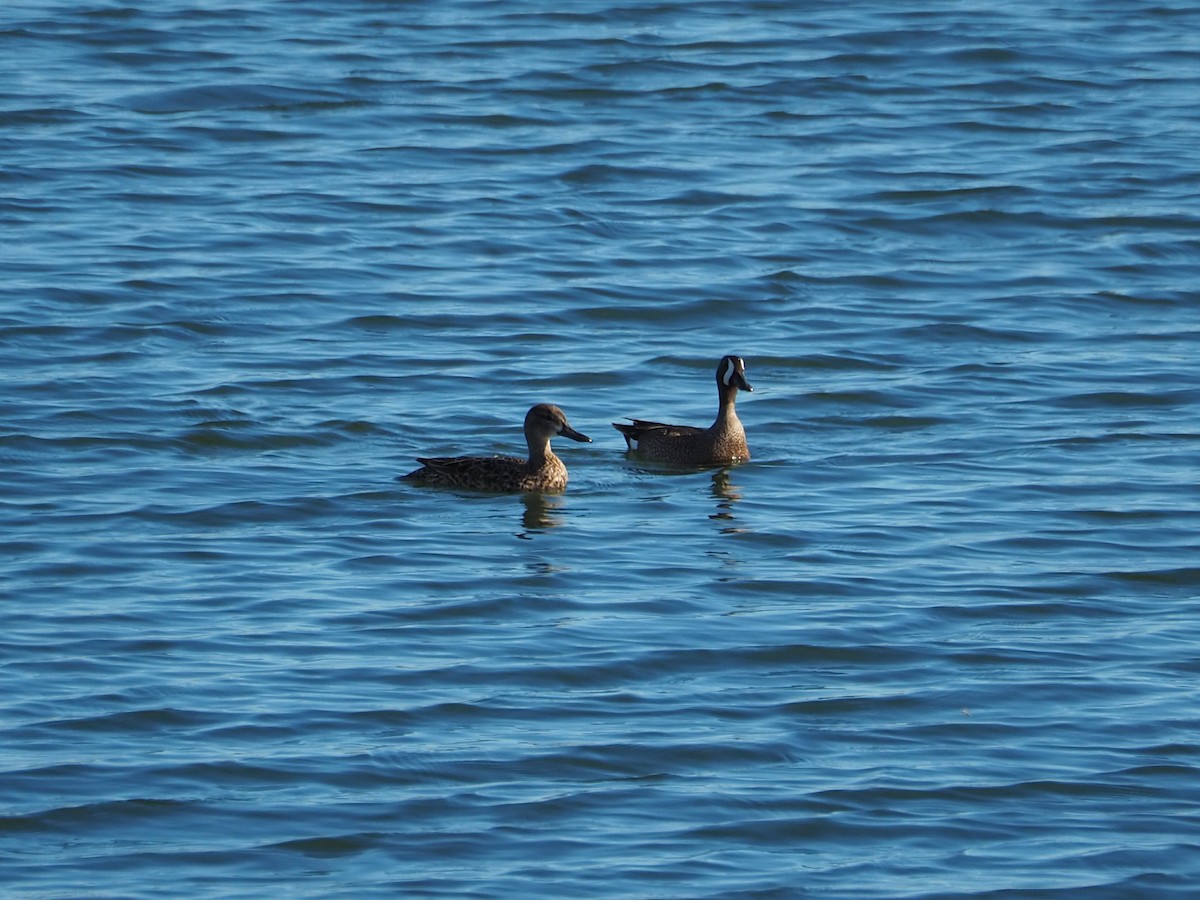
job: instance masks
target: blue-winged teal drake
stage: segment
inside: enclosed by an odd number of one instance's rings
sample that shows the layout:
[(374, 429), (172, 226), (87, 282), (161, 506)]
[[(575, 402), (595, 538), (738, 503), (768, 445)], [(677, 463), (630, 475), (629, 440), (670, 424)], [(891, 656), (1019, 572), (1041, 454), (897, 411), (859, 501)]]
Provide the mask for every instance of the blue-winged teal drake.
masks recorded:
[(713, 425), (708, 428), (666, 424), (632, 418), (632, 424), (613, 423), (614, 427), (624, 435), (628, 449), (647, 459), (691, 465), (712, 465), (736, 462), (750, 458), (744, 430), (735, 410), (736, 395), (739, 389), (750, 392), (754, 390), (746, 379), (744, 361), (738, 356), (724, 356), (716, 368), (716, 379), (719, 397), (719, 410)]
[(551, 451), (550, 438), (560, 435), (581, 442), (591, 442), (590, 438), (572, 428), (561, 409), (551, 404), (539, 404), (532, 407), (525, 417), (524, 430), (529, 452), (528, 459), (501, 456), (473, 457), (417, 458), (423, 467), (403, 476), (407, 480), (427, 484), (487, 491), (555, 492), (564, 490), (568, 481), (566, 465)]

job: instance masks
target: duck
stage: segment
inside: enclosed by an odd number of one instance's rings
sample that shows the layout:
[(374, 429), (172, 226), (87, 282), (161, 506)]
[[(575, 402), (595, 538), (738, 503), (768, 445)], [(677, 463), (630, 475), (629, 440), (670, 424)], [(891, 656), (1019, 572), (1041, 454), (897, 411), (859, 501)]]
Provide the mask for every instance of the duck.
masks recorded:
[(528, 448), (528, 458), (501, 456), (482, 457), (472, 456), (417, 458), (422, 467), (401, 477), (414, 483), (498, 492), (534, 492), (555, 493), (564, 490), (568, 482), (567, 468), (550, 447), (550, 439), (559, 435), (582, 443), (591, 443), (590, 438), (571, 427), (563, 411), (553, 404), (539, 403), (530, 408), (524, 420), (524, 432)]
[(726, 355), (718, 363), (716, 373), (719, 407), (715, 422), (708, 428), (668, 424), (631, 418), (632, 424), (612, 423), (614, 428), (624, 436), (628, 451), (650, 460), (698, 466), (726, 464), (748, 460), (750, 456), (744, 429), (737, 415), (735, 406), (738, 390), (754, 391), (745, 376), (745, 362), (740, 356)]

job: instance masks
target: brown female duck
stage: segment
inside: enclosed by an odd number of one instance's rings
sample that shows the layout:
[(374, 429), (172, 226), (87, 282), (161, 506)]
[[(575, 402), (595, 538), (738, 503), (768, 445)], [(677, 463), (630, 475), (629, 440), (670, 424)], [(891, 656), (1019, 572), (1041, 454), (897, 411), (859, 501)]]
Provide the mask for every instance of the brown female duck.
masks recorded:
[(418, 483), (500, 492), (559, 492), (567, 486), (568, 474), (565, 465), (551, 450), (550, 438), (560, 435), (582, 442), (591, 442), (590, 438), (572, 428), (561, 409), (551, 404), (534, 405), (525, 416), (524, 430), (529, 452), (528, 459), (501, 456), (471, 457), (417, 458), (423, 467), (402, 477)]
[(729, 355), (721, 359), (715, 372), (719, 399), (719, 409), (715, 422), (708, 428), (666, 424), (632, 418), (632, 424), (613, 423), (613, 427), (624, 435), (628, 449), (647, 459), (691, 465), (715, 465), (747, 460), (750, 456), (743, 427), (736, 413), (735, 404), (738, 390), (754, 391), (745, 377), (745, 364), (741, 357)]

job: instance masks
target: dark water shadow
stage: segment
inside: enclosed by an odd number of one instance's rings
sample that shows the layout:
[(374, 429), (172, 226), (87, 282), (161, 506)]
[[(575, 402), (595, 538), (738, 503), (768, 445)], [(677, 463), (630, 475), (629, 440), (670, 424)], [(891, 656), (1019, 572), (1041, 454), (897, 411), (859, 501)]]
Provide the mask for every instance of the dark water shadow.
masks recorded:
[[(517, 538), (529, 540), (534, 534), (546, 532), (563, 524), (562, 514), (563, 502), (561, 494), (530, 492), (517, 494), (521, 505), (520, 529), (516, 533)], [(448, 494), (456, 498), (455, 502), (466, 504), (475, 503), (491, 504), (513, 495), (507, 492), (480, 491), (460, 488), (456, 486), (416, 484), (418, 491)], [(398, 476), (396, 480), (403, 483), (405, 476)]]
[(729, 473), (747, 464), (747, 462), (701, 465), (694, 465), (658, 460), (648, 460), (632, 452), (626, 452), (624, 456), (628, 470), (639, 475), (666, 477), (693, 475), (714, 471), (717, 475)]

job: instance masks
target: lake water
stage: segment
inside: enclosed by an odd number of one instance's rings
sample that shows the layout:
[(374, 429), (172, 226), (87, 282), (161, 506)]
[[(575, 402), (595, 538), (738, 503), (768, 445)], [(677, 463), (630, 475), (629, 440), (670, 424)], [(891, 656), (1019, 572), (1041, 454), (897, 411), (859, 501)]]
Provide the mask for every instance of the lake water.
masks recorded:
[[(309, 2), (9, 0), (0, 11), (0, 684), (0, 885), (9, 897), (199, 897), (1044, 898), (1193, 898), (1200, 882), (1200, 174), (1200, 6), (1175, 0), (861, 2)], [(536, 401), (556, 402), (594, 443), (556, 442), (572, 481), (561, 496), (476, 495), (398, 483), (417, 455), (519, 453), (523, 413)], [(670, 470), (628, 459), (612, 423), (630, 415), (706, 425), (716, 412), (715, 362), (740, 353), (755, 391), (739, 400), (754, 459), (729, 470)]]

